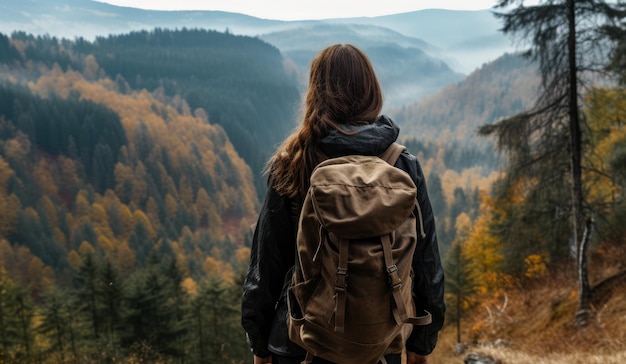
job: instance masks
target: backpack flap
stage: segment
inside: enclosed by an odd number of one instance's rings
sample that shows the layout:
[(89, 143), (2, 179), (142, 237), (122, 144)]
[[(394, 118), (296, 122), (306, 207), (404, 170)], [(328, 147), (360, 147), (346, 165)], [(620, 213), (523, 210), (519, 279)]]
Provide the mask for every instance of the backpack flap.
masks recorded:
[(416, 187), (410, 176), (406, 172), (394, 167), (377, 157), (353, 155), (331, 159), (320, 163), (311, 176), (309, 193), (317, 219), (330, 232), (347, 239), (357, 239), (387, 234), (392, 232), (407, 219), (415, 206), (416, 196)]

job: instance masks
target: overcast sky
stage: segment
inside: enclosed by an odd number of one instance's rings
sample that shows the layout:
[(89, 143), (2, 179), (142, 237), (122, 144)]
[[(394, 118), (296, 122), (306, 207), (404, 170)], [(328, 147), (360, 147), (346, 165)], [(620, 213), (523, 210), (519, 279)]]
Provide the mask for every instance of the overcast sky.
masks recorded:
[[(98, 0), (115, 5), (147, 9), (164, 10), (218, 10), (241, 13), (261, 18), (280, 20), (292, 20), (338, 18), (366, 16), (378, 16), (427, 9), (449, 9), (472, 10), (489, 9), (495, 4), (497, 0)], [(537, 3), (537, 0), (526, 0), (525, 4)]]

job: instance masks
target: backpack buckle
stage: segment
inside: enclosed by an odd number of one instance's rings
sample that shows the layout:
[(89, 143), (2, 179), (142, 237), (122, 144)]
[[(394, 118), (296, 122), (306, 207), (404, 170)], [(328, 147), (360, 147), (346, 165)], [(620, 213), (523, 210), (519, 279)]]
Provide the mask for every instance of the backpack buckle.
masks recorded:
[(387, 268), (388, 278), (390, 284), (394, 290), (397, 289), (401, 288), (402, 284), (401, 279), (399, 278), (397, 266), (395, 264)]
[(343, 268), (338, 268), (336, 273), (335, 284), (335, 290), (338, 291), (345, 291), (347, 288), (347, 275), (348, 277), (347, 269)]

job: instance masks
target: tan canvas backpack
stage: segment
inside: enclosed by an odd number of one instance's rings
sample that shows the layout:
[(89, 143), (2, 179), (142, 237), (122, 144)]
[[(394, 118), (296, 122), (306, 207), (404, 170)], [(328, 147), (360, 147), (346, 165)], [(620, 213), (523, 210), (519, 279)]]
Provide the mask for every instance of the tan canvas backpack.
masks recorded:
[(353, 155), (329, 159), (319, 164), (312, 174), (309, 189), (302, 205), (297, 236), (297, 260), (288, 297), (288, 326), (290, 339), (308, 351), (306, 363), (316, 356), (340, 364), (362, 364), (384, 362), (383, 355), (401, 352), (413, 325), (427, 325), (433, 320), (427, 311), (424, 316), (415, 317), (415, 307), (412, 297), (412, 260), (418, 238), (417, 227), (419, 221), (420, 233), (424, 235), (420, 209), (416, 199), (416, 187), (409, 174), (393, 166), (405, 147), (393, 143), (381, 157)]

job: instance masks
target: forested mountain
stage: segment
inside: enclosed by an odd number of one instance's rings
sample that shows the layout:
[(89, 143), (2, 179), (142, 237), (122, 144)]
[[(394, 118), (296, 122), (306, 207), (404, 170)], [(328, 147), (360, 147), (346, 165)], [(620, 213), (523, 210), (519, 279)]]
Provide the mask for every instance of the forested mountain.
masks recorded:
[(493, 61), (486, 64), (458, 83), (446, 87), (436, 94), (409, 105), (390, 111), (401, 126), (402, 131), (419, 139), (447, 143), (458, 142), (465, 145), (485, 145), (485, 138), (480, 139), (475, 135), (479, 126), (492, 123), (500, 118), (513, 115), (532, 106), (536, 100), (536, 93), (540, 84), (540, 80), (536, 67), (518, 55), (506, 54)]
[[(156, 31), (102, 39), (93, 43), (17, 34), (10, 38), (0, 34), (0, 315), (3, 321), (0, 327), (0, 361), (11, 363), (31, 362), (38, 356), (51, 361), (93, 362), (96, 352), (109, 358), (134, 356), (151, 362), (174, 357), (193, 362), (229, 360), (248, 354), (236, 315), (241, 279), (247, 260), (250, 231), (259, 203), (252, 170), (231, 142), (228, 134), (202, 107), (191, 107), (180, 95), (206, 85), (198, 97), (233, 126), (243, 110), (254, 113), (252, 120), (264, 112), (277, 114), (290, 106), (291, 94), (285, 96), (285, 83), (280, 83), (281, 60), (275, 49), (256, 39), (199, 31), (160, 32)], [(176, 45), (151, 48), (150, 41), (162, 44), (168, 39)], [(277, 117), (265, 123), (278, 133)], [(167, 59), (186, 67), (177, 73)], [(249, 125), (253, 132), (262, 133), (260, 125)], [(159, 76), (170, 71), (172, 78)], [(274, 78), (266, 84), (263, 76)], [(265, 109), (253, 110), (260, 103)]]
[(144, 31), (98, 38), (92, 42), (82, 38), (71, 41), (16, 33), (13, 38), (23, 46), (22, 51), (26, 59), (44, 64), (50, 67), (56, 62), (61, 68), (83, 69), (85, 55), (93, 55), (103, 72), (110, 77), (127, 82), (132, 89), (154, 91), (158, 89), (168, 97), (178, 96), (185, 99), (192, 111), (201, 108), (207, 113), (211, 123), (221, 125), (238, 152), (252, 168), (259, 192), (263, 192), (265, 182), (261, 175), (261, 169), (278, 141), (292, 128), (295, 112), (300, 99), (295, 82), (284, 72), (281, 56), (277, 49), (257, 39), (213, 31), (184, 29), (177, 31), (156, 29), (152, 31)]

